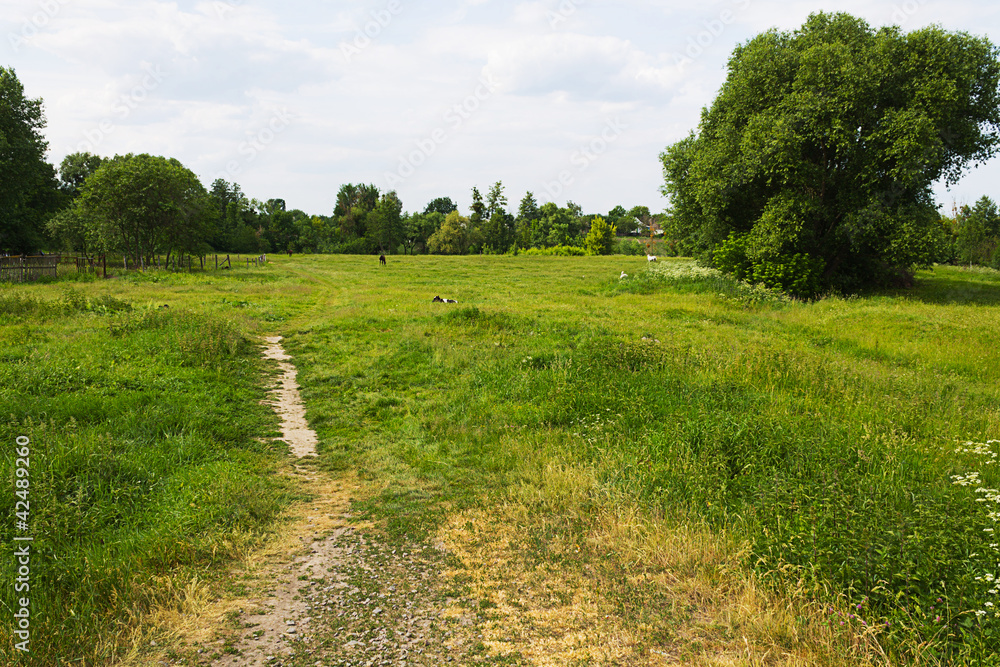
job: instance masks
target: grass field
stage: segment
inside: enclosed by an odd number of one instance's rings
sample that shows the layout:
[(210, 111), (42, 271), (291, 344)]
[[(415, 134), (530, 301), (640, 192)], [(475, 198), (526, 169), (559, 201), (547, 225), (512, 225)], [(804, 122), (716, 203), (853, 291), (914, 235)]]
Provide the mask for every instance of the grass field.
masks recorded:
[[(269, 372), (253, 344), (263, 334), (280, 333), (297, 366), (309, 420), (320, 436), (320, 466), (332, 474), (360, 474), (375, 491), (358, 509), (401, 539), (440, 539), (469, 551), (467, 583), (504, 608), (504, 586), (523, 572), (575, 573), (591, 582), (630, 636), (693, 662), (746, 642), (791, 664), (937, 663), (996, 664), (998, 551), (992, 534), (999, 474), (991, 464), (1000, 436), (1000, 273), (944, 267), (920, 274), (914, 291), (800, 303), (703, 272), (685, 260), (662, 262), (651, 271), (642, 257), (392, 257), (386, 268), (367, 256), (277, 256), (267, 268), (203, 274), (152, 274), (85, 284), (0, 288), (0, 396), (8, 416), (0, 427), (5, 443), (0, 504), (13, 510), (17, 501), (15, 438), (31, 442), (32, 657), (38, 664), (105, 663), (127, 651), (145, 614), (195, 577), (205, 578), (264, 538), (296, 491), (273, 472), (282, 465), (273, 416), (260, 403)], [(20, 533), (9, 520), (0, 530), (5, 550)], [(0, 579), (16, 579), (14, 560), (5, 552)], [(14, 592), (4, 584), (4, 613), (15, 608)], [(15, 654), (10, 634), (0, 641), (5, 659)], [(459, 303), (431, 303), (436, 294)]]

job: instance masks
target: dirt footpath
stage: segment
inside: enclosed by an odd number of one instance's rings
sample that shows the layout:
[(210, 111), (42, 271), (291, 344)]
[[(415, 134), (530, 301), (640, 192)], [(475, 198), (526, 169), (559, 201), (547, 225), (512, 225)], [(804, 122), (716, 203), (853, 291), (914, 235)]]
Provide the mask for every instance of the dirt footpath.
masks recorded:
[[(272, 402), (282, 419), (283, 438), (296, 458), (283, 471), (310, 500), (291, 506), (275, 537), (263, 548), (249, 553), (215, 587), (199, 580), (171, 585), (179, 592), (177, 604), (154, 615), (155, 633), (136, 642), (136, 650), (122, 665), (192, 665), (271, 667), (450, 665), (664, 665), (693, 661), (697, 664), (756, 664), (745, 638), (747, 663), (742, 662), (742, 647), (677, 652), (678, 643), (698, 646), (718, 615), (703, 608), (713, 594), (695, 575), (663, 572), (665, 584), (602, 566), (607, 558), (587, 559), (586, 552), (601, 545), (601, 533), (558, 532), (540, 541), (552, 526), (518, 506), (459, 513), (445, 521), (434, 537), (424, 542), (390, 537), (378, 527), (351, 516), (353, 502), (366, 500), (370, 488), (349, 474), (336, 478), (318, 469), (315, 434), (306, 423), (293, 368), (278, 339), (268, 339), (267, 357), (278, 360), (282, 374)], [(658, 611), (656, 616), (633, 622), (632, 599)], [(627, 594), (608, 597), (609, 588), (625, 589)]]
[(307, 425), (293, 365), (281, 345), (281, 337), (268, 338), (264, 356), (278, 361), (281, 374), (271, 401), (282, 420), (282, 437), (297, 460), (287, 472), (313, 500), (290, 508), (291, 521), (280, 529), (280, 537), (247, 558), (229, 577), (231, 584), (222, 598), (208, 599), (206, 586), (194, 580), (187, 588), (177, 609), (158, 613), (159, 631), (143, 650), (145, 657), (131, 656), (125, 665), (211, 665), (221, 667), (344, 665), (411, 665), (476, 664), (486, 660), (488, 653), (477, 630), (479, 603), (457, 593), (447, 572), (454, 559), (432, 543), (387, 542), (373, 526), (354, 521), (350, 514), (351, 502), (363, 494), (362, 485), (350, 478), (334, 479), (315, 468), (317, 436)]

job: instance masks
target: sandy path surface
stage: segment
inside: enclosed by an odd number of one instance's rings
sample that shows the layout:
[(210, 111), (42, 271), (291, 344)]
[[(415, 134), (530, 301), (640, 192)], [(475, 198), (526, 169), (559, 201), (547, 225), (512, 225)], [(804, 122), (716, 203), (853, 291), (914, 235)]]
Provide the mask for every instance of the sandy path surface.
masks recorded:
[(308, 425), (305, 415), (305, 407), (302, 401), (297, 380), (297, 370), (281, 345), (282, 336), (266, 337), (267, 346), (264, 351), (265, 358), (276, 360), (282, 373), (279, 386), (273, 391), (275, 398), (272, 403), (282, 420), (282, 438), (289, 446), (292, 453), (297, 457), (316, 456), (316, 447), (318, 440), (316, 434)]

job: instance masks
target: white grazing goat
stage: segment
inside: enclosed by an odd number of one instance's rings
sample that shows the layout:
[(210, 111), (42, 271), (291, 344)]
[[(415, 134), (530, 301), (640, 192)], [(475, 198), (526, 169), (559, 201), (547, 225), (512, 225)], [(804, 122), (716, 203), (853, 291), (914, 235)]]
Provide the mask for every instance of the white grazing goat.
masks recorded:
[(648, 255), (647, 253), (647, 261), (649, 262), (653, 262), (657, 261), (657, 257), (652, 255)]

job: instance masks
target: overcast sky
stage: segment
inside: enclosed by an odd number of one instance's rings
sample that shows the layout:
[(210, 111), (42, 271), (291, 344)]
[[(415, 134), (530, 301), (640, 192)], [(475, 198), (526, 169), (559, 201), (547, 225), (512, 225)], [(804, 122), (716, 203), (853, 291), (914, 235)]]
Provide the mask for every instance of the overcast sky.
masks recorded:
[[(702, 107), (710, 105), (725, 76), (725, 63), (734, 46), (771, 27), (794, 30), (814, 11), (847, 11), (875, 25), (898, 24), (909, 30), (933, 23), (1000, 41), (1000, 4), (986, 1), (901, 0), (897, 2), (723, 0), (718, 2), (559, 0), (501, 2), (496, 0), (375, 1), (219, 0), (203, 1), (3, 0), (0, 33), (5, 36), (0, 64), (14, 68), (29, 97), (44, 99), (50, 161), (57, 165), (67, 153), (89, 151), (103, 156), (141, 152), (178, 158), (208, 185), (217, 177), (239, 183), (248, 197), (285, 199), (289, 207), (315, 214), (331, 214), (340, 184), (363, 182), (398, 191), (407, 211), (421, 210), (433, 197), (449, 196), (467, 212), (473, 185), (485, 193), (493, 182), (503, 182), (511, 211), (529, 189), (539, 201), (577, 202), (589, 213), (606, 212), (618, 204), (664, 210), (659, 152), (695, 127)], [(937, 187), (939, 201), (949, 210), (953, 199), (970, 204), (984, 194), (1000, 199), (1000, 160), (971, 171), (950, 193)]]

